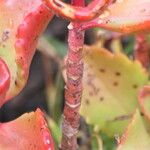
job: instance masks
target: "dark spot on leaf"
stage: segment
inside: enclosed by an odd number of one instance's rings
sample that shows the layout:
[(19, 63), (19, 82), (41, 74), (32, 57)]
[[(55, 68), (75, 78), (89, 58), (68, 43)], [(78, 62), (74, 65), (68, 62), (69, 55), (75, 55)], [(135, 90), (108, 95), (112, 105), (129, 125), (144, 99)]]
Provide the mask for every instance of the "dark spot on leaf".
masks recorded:
[(115, 72), (115, 74), (116, 76), (120, 76), (122, 74), (119, 72)]
[(103, 101), (104, 99), (104, 97), (100, 97), (100, 101)]
[(7, 46), (4, 44), (1, 46), (4, 48)]
[(112, 0), (111, 4), (112, 2), (112, 4), (116, 2), (118, 0)]
[(75, 117), (78, 113), (76, 112), (74, 112)]
[(118, 116), (113, 119), (109, 120), (107, 120), (108, 122), (117, 121), (121, 121), (130, 119), (132, 115), (128, 114), (130, 115), (124, 115)]
[(43, 130), (42, 126), (40, 129), (41, 130)]
[(106, 20), (106, 24), (108, 24), (110, 21), (111, 20)]
[(142, 13), (146, 11), (146, 9), (142, 9), (141, 12)]
[(133, 86), (134, 89), (137, 89), (138, 87), (137, 83), (136, 85), (135, 83)]
[(113, 84), (114, 86), (118, 86), (118, 82), (116, 80)]
[(15, 85), (18, 86), (18, 83), (16, 79), (15, 81)]
[(106, 70), (102, 68), (98, 70), (101, 71), (99, 72), (105, 73)]
[(1, 38), (3, 42), (4, 42), (8, 40), (10, 31), (8, 30), (4, 30), (2, 36), (2, 38)]
[(89, 103), (89, 99), (86, 99), (85, 102), (88, 106), (90, 102)]

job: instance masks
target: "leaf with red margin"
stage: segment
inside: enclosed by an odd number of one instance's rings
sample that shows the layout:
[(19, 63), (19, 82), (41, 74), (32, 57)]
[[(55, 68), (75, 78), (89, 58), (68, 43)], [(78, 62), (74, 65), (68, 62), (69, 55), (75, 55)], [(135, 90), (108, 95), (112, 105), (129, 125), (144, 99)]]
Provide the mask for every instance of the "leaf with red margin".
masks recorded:
[(10, 83), (10, 76), (9, 71), (6, 64), (0, 59), (0, 102), (4, 103), (3, 102), (3, 101), (6, 95), (6, 93), (9, 87)]
[(147, 32), (150, 28), (150, 1), (148, 0), (117, 0), (105, 10), (104, 13), (94, 20), (89, 23), (84, 23), (82, 28), (86, 28), (95, 26), (105, 28), (110, 30), (122, 32), (127, 33), (136, 32), (140, 30), (147, 30)]
[(87, 21), (91, 20), (99, 15), (103, 12), (104, 8), (105, 8), (109, 5), (108, 4), (112, 2), (112, 0), (94, 0), (87, 5), (89, 6), (83, 7), (75, 7), (78, 6), (84, 6), (84, 1), (75, 1), (74, 4), (75, 6), (68, 4), (66, 4), (60, 0), (43, 0), (48, 7), (57, 14), (70, 20), (75, 21)]
[(143, 121), (143, 119), (140, 114), (138, 109), (137, 109), (132, 118), (132, 119), (125, 132), (119, 141), (117, 150), (149, 150), (150, 146), (150, 136), (147, 131)]
[(0, 106), (6, 101), (10, 98), (18, 94), (20, 91), (24, 86), (28, 77), (29, 69), (30, 64), (36, 47), (38, 37), (43, 31), (54, 14), (50, 13), (41, 0), (21, 0), (23, 1), (17, 0), (0, 0), (0, 58), (5, 62), (8, 67), (11, 76), (10, 81), (10, 86), (8, 92), (6, 93), (6, 97), (4, 101), (0, 102)]
[(144, 86), (141, 90), (139, 94), (138, 98), (142, 113), (146, 116), (146, 117), (150, 122), (150, 86)]
[(7, 123), (1, 123), (0, 126), (0, 149), (3, 150), (29, 150), (54, 150), (54, 143), (52, 138), (49, 132), (46, 121), (45, 120), (42, 111), (39, 109), (38, 108), (35, 112), (27, 113), (23, 115), (15, 120)]

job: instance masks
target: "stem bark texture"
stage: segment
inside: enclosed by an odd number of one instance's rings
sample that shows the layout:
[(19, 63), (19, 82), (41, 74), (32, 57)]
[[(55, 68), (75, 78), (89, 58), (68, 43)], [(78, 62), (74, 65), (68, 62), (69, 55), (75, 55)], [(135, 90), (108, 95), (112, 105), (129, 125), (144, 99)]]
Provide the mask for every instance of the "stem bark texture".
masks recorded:
[[(82, 86), (83, 66), (83, 55), (82, 50), (83, 52), (84, 36), (84, 31), (80, 31), (79, 28), (80, 24), (79, 23), (71, 22), (68, 28), (69, 29), (68, 42), (68, 51), (66, 63), (66, 69), (67, 79), (65, 89), (65, 103), (63, 116), (62, 129), (62, 134), (61, 149), (64, 150), (76, 150), (77, 148), (77, 136), (78, 130), (80, 123), (80, 118), (79, 111), (81, 102), (82, 90)], [(76, 6), (84, 6), (84, 0), (72, 0), (72, 4)]]

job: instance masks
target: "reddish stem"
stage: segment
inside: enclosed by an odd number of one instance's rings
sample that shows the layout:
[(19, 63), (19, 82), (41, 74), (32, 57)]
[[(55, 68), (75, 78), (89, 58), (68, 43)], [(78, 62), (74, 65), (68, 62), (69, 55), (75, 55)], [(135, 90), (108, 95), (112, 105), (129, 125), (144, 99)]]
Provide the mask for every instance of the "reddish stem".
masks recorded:
[[(82, 92), (82, 85), (83, 65), (83, 55), (82, 53), (84, 41), (84, 31), (80, 31), (78, 28), (80, 24), (73, 22), (69, 25), (72, 26), (69, 28), (68, 45), (69, 46), (68, 51), (68, 55), (66, 64), (66, 68), (67, 78), (65, 92), (65, 104), (63, 118), (62, 128), (63, 136), (62, 134), (61, 149), (64, 150), (76, 150), (77, 148), (77, 135), (80, 122), (79, 108), (80, 108)], [(83, 6), (84, 4), (84, 0), (72, 0), (72, 4), (74, 5)]]
[(141, 34), (137, 35), (136, 36), (135, 44), (134, 55), (135, 59), (139, 60), (143, 66), (143, 67), (147, 68), (149, 66), (150, 62), (150, 47), (147, 40), (147, 35)]

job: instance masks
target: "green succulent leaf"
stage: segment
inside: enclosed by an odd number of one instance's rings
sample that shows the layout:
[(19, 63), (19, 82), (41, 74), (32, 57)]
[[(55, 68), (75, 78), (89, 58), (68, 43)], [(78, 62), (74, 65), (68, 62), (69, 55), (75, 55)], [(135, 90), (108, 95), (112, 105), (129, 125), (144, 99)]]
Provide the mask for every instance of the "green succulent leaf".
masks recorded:
[(94, 125), (101, 130), (107, 133), (111, 136), (114, 136), (114, 134), (120, 134), (124, 129), (128, 123), (129, 119), (134, 111), (138, 104), (137, 97), (139, 90), (142, 86), (148, 82), (148, 73), (144, 70), (139, 62), (129, 60), (124, 54), (120, 53), (113, 54), (110, 52), (102, 48), (100, 48), (95, 45), (90, 47), (85, 47), (84, 52), (84, 59), (85, 63), (83, 81), (83, 87), (84, 87), (83, 91), (82, 102), (80, 111), (81, 115), (85, 117), (87, 123)]

